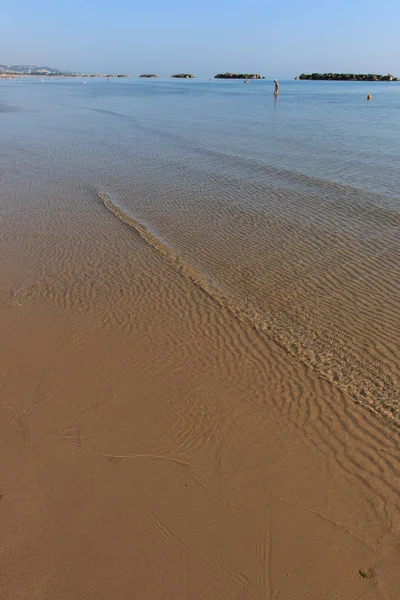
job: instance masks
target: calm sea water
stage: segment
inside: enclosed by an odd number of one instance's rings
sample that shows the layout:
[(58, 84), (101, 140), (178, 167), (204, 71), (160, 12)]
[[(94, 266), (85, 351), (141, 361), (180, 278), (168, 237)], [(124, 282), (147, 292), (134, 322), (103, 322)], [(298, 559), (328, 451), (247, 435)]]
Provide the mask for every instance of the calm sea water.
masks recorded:
[[(3, 115), (1, 127), (8, 139), (20, 140), (22, 136), (28, 146), (32, 139), (39, 143), (63, 135), (63, 144), (74, 142), (74, 136), (92, 136), (95, 143), (105, 139), (110, 143), (109, 135), (123, 136), (122, 143), (131, 142), (144, 127), (164, 141), (185, 144), (188, 151), (213, 151), (244, 159), (260, 165), (272, 166), (398, 198), (399, 194), (398, 166), (400, 127), (400, 83), (322, 82), (282, 81), (279, 99), (272, 97), (273, 82), (258, 81), (245, 85), (240, 81), (184, 81), (161, 78), (155, 81), (132, 78), (126, 80), (113, 80), (109, 83), (102, 79), (66, 80), (0, 81), (0, 105), (5, 110), (16, 110), (18, 115)], [(368, 93), (374, 95), (371, 102), (365, 101)]]
[(132, 78), (125, 80), (31, 80), (0, 81), (0, 170), (18, 182), (29, 182), (29, 191), (15, 200), (30, 207), (46, 196), (49, 208), (78, 199), (87, 207), (105, 197), (115, 206), (193, 269), (199, 283), (210, 282), (208, 290), (238, 315), (272, 337), (294, 355), (358, 398), (393, 406), (399, 396), (399, 326), (400, 126), (400, 83), (370, 83), (282, 81), (279, 97), (274, 99), (272, 81), (217, 81), (143, 80)]

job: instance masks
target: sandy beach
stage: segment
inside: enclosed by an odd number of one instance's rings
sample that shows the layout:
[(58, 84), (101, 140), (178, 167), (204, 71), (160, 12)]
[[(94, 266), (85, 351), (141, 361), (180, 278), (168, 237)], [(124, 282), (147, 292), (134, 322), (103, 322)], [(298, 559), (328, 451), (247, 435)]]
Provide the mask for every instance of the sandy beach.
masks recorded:
[[(86, 205), (73, 200), (54, 208), (48, 197), (24, 205), (23, 219), (17, 203), (8, 192), (4, 181), (2, 203), (0, 327), (1, 393), (0, 434), (1, 598), (7, 600), (100, 599), (157, 599), (396, 600), (399, 595), (400, 492), (398, 434), (382, 417), (360, 405), (264, 335), (237, 318), (179, 272), (128, 225), (111, 214), (94, 192)], [(29, 197), (29, 181), (22, 181), (17, 189), (20, 198)]]

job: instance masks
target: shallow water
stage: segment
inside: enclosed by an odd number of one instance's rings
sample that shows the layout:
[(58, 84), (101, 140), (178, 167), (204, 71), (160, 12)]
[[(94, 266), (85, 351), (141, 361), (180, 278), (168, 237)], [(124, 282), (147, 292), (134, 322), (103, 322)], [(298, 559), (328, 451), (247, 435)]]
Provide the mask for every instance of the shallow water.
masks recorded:
[[(84, 86), (82, 80), (2, 81), (0, 85), (2, 107), (0, 153), (0, 166), (3, 176), (2, 214), (29, 215), (34, 218), (37, 236), (46, 231), (49, 214), (55, 239), (53, 261), (56, 269), (71, 270), (66, 244), (73, 243), (85, 277), (63, 297), (45, 277), (38, 290), (64, 305), (78, 305), (82, 311), (92, 298), (89, 278), (95, 279), (99, 269), (85, 261), (85, 248), (78, 249), (80, 237), (78, 222), (74, 241), (65, 238), (69, 206), (93, 215), (93, 229), (95, 233), (98, 204), (107, 204), (110, 221), (117, 216), (129, 224), (157, 251), (168, 257), (169, 264), (240, 318), (267, 334), (297, 358), (358, 400), (397, 420), (399, 392), (399, 297), (400, 201), (398, 161), (400, 146), (400, 83), (282, 82), (279, 98), (274, 99), (272, 82), (232, 82), (111, 80), (88, 80)], [(120, 314), (130, 308), (122, 305), (112, 284), (115, 262), (107, 277), (108, 294), (115, 295)], [(372, 93), (373, 101), (367, 102), (366, 93)]]
[[(366, 104), (364, 86), (284, 82), (277, 103), (272, 96), (272, 83), (138, 81), (37, 81), (1, 82), (0, 193), (0, 457), (0, 485), (3, 559), (0, 589), (5, 600), (92, 598), (155, 598), (239, 600), (271, 599), (294, 600), (303, 589), (311, 600), (349, 598), (397, 600), (399, 532), (399, 437), (380, 416), (398, 425), (398, 204), (394, 150), (387, 135), (385, 170), (379, 167), (380, 151), (367, 169), (364, 144), (354, 135), (358, 168), (347, 168), (352, 146), (332, 154), (338, 124), (328, 119), (330, 135), (311, 123), (321, 119), (337, 89), (337, 114), (351, 112), (354, 101), (378, 122), (379, 106), (393, 103), (399, 87), (376, 87), (373, 103)], [(301, 127), (326, 151), (306, 155), (297, 128)], [(301, 119), (307, 100), (313, 108)]]

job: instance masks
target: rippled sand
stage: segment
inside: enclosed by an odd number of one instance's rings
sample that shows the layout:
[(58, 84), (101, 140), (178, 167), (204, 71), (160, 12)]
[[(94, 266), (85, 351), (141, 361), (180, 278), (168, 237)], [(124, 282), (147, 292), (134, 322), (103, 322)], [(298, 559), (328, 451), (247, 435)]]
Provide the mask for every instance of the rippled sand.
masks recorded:
[[(174, 255), (163, 240), (162, 219), (153, 221), (158, 237), (125, 207), (103, 189), (78, 191), (72, 186), (68, 198), (53, 180), (51, 190), (39, 196), (34, 184), (16, 172), (2, 181), (1, 296), (0, 512), (2, 523), (1, 597), (7, 600), (70, 598), (277, 599), (394, 600), (398, 598), (400, 461), (398, 436), (382, 417), (357, 403), (335, 379), (310, 363), (295, 339), (280, 338), (277, 318), (265, 326), (251, 302), (245, 310), (230, 293), (228, 268), (218, 280), (217, 242), (205, 257), (213, 257), (215, 281), (202, 263), (181, 260), (178, 244)], [(310, 274), (303, 287), (279, 288), (271, 306), (277, 307), (286, 292), (297, 325), (295, 306), (303, 308), (307, 295), (321, 298), (320, 324), (344, 304), (337, 321), (350, 338), (357, 329), (366, 341), (370, 332), (355, 320), (342, 321), (347, 304), (362, 302), (369, 281), (380, 269), (345, 263), (344, 250), (352, 239), (343, 233), (329, 240), (313, 237), (312, 226), (299, 231), (297, 243), (290, 237), (293, 230), (274, 222), (268, 232), (287, 239), (285, 261), (281, 251), (271, 254), (266, 276), (272, 285), (288, 277), (297, 257)], [(367, 383), (375, 380), (377, 362), (382, 362), (382, 389), (392, 391), (387, 379), (398, 367), (389, 320), (375, 324), (381, 299), (370, 297), (371, 325), (388, 331), (380, 348), (371, 348)], [(325, 270), (323, 260), (328, 242), (336, 253), (339, 272)], [(349, 299), (335, 287), (348, 274), (355, 294)], [(376, 411), (378, 406), (366, 388), (367, 404)], [(323, 261), (306, 264), (311, 251)], [(236, 290), (246, 285), (245, 270)], [(251, 229), (256, 236), (258, 222), (256, 214)]]
[[(296, 175), (270, 170), (268, 187), (260, 182), (244, 185), (243, 180), (218, 182), (208, 179), (201, 200), (193, 188), (193, 202), (184, 202), (168, 187), (163, 191), (146, 182), (143, 190), (138, 191), (142, 214), (150, 214), (157, 231), (155, 235), (133, 217), (135, 197), (115, 199), (100, 192), (100, 198), (113, 214), (139, 232), (143, 239), (162, 254), (176, 270), (198, 285), (237, 317), (267, 335), (293, 355), (352, 397), (356, 401), (381, 414), (396, 426), (400, 423), (399, 347), (400, 327), (399, 213), (379, 204), (379, 197), (348, 188)], [(211, 192), (223, 186), (223, 196), (214, 207)], [(162, 241), (159, 233), (170, 242), (170, 246)]]

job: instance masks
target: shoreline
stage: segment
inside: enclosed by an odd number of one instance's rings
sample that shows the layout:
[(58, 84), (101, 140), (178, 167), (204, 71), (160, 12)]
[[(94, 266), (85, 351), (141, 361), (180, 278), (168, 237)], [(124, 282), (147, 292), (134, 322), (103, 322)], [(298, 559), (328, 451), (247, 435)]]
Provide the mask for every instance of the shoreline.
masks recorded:
[[(211, 600), (298, 600), (300, 594), (310, 600), (397, 599), (400, 534), (400, 442), (398, 433), (374, 412), (361, 405), (389, 398), (393, 418), (399, 415), (395, 394), (400, 368), (398, 346), (399, 197), (396, 182), (398, 131), (396, 127), (396, 94), (382, 90), (385, 112), (352, 92), (333, 103), (330, 88), (323, 95), (291, 81), (293, 96), (277, 104), (265, 86), (254, 87), (250, 96), (242, 87), (174, 85), (133, 87), (98, 85), (22, 85), (18, 83), (3, 87), (3, 101), (19, 111), (2, 116), (0, 211), (3, 227), (0, 242), (0, 502), (3, 557), (0, 587), (2, 600), (142, 599)], [(357, 385), (359, 403), (349, 382)], [(266, 137), (264, 126), (276, 132)]]
[[(112, 594), (128, 599), (135, 588), (145, 597), (181, 597), (227, 599), (235, 596), (296, 599), (301, 587), (310, 599), (345, 598), (369, 593), (396, 600), (396, 555), (400, 530), (397, 469), (398, 437), (379, 420), (285, 353), (280, 347), (236, 319), (178, 274), (148, 245), (99, 203), (60, 205), (56, 213), (39, 211), (26, 204), (26, 221), (21, 225), (15, 204), (11, 203), (0, 248), (6, 257), (1, 283), (2, 420), (1, 507), (4, 516), (3, 541), (9, 545), (2, 578), (3, 597), (69, 598), (77, 588), (89, 599)], [(55, 216), (63, 223), (63, 240), (54, 255), (52, 233)], [(96, 266), (95, 275), (82, 283), (85, 264)], [(29, 559), (27, 575), (17, 577), (20, 561)], [(43, 226), (49, 233), (36, 237)]]

